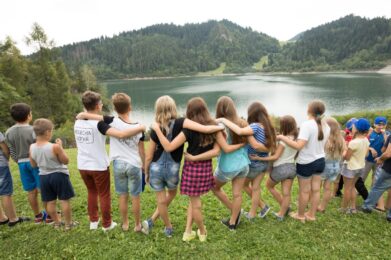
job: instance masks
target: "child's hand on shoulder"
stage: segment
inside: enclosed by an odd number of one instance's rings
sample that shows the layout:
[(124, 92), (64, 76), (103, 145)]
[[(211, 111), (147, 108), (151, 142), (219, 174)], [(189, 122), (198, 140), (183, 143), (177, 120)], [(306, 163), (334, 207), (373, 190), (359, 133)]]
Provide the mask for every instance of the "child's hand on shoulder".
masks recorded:
[(81, 113), (77, 114), (76, 118), (77, 120), (81, 120), (86, 119), (86, 114), (88, 113), (84, 112), (79, 112)]
[(374, 159), (377, 164), (379, 165), (383, 163), (383, 159), (382, 161), (381, 157), (378, 157)]
[(370, 148), (371, 153), (374, 158), (377, 157), (378, 153), (377, 152), (374, 148)]
[(280, 134), (278, 135), (277, 135), (276, 139), (277, 137), (277, 141), (283, 141), (285, 137), (285, 136)]
[(151, 125), (151, 129), (155, 131), (155, 132), (159, 130), (160, 129), (160, 125), (156, 122), (153, 122)]
[(226, 121), (226, 119), (222, 117), (223, 118), (218, 118), (215, 120), (219, 123), (225, 123)]
[(56, 145), (57, 144), (62, 148), (63, 147), (62, 140), (60, 138), (56, 138), (55, 141)]
[(146, 126), (142, 124), (140, 124), (141, 131), (144, 132), (146, 131)]

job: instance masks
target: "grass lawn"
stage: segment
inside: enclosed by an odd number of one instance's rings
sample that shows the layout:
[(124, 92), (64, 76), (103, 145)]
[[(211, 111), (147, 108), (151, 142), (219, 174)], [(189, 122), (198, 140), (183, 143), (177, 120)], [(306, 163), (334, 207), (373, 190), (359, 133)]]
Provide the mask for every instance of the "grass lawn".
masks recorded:
[[(90, 232), (87, 214), (87, 193), (76, 166), (76, 149), (69, 149), (71, 178), (77, 195), (72, 202), (74, 219), (80, 222), (80, 226), (69, 232), (55, 230), (50, 226), (25, 223), (12, 229), (5, 226), (0, 227), (0, 259), (32, 259), (89, 258), (116, 259), (129, 258), (134, 259), (149, 258), (201, 259), (254, 258), (327, 258), (331, 259), (348, 258), (370, 258), (389, 259), (391, 252), (391, 223), (387, 223), (384, 213), (360, 214), (349, 216), (338, 213), (340, 198), (334, 198), (325, 214), (319, 214), (316, 222), (303, 224), (288, 218), (283, 222), (277, 222), (270, 213), (265, 219), (257, 219), (253, 224), (243, 219), (236, 232), (231, 232), (220, 223), (220, 219), (228, 216), (230, 212), (210, 193), (203, 197), (203, 210), (208, 233), (208, 241), (202, 244), (197, 240), (186, 243), (181, 241), (186, 218), (187, 197), (178, 195), (169, 209), (170, 215), (175, 231), (174, 236), (168, 240), (162, 232), (163, 228), (162, 221), (158, 221), (149, 236), (123, 231), (119, 228), (107, 233), (100, 230)], [(14, 180), (14, 198), (18, 213), (27, 216), (32, 216), (28, 205), (26, 194), (22, 189), (16, 165), (12, 162), (11, 167)], [(147, 187), (142, 196), (142, 215), (143, 219), (151, 215), (156, 206), (154, 193)], [(117, 197), (114, 192), (114, 185), (112, 180), (112, 205), (114, 221), (120, 223)], [(277, 208), (277, 204), (266, 190), (262, 190), (263, 197), (273, 208)], [(244, 195), (243, 209), (249, 209), (250, 199)], [(297, 181), (294, 182), (293, 201), (297, 199)], [(229, 194), (230, 184), (225, 189)], [(359, 199), (359, 205), (363, 200)], [(129, 223), (133, 225), (133, 219)]]

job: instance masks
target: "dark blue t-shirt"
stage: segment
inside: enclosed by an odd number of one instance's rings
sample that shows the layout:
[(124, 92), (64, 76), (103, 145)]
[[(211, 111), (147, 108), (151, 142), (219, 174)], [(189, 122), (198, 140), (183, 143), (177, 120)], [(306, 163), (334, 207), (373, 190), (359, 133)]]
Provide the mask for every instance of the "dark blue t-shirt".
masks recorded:
[[(369, 137), (370, 147), (375, 149), (377, 152), (377, 156), (379, 156), (382, 154), (381, 150), (384, 145), (385, 142), (383, 133), (382, 132), (378, 133), (374, 131), (369, 135)], [(375, 162), (371, 152), (370, 151), (368, 155), (365, 159), (369, 162)]]

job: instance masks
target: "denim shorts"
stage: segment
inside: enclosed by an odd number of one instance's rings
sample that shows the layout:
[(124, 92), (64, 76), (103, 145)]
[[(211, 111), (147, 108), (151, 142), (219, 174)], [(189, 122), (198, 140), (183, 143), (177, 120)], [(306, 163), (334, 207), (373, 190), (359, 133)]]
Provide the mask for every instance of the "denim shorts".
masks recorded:
[(341, 175), (347, 178), (351, 178), (350, 179), (361, 177), (365, 170), (365, 168), (358, 169), (354, 170), (351, 170), (347, 168), (347, 164), (345, 164), (341, 172)]
[(0, 196), (11, 196), (13, 193), (13, 183), (12, 178), (9, 167), (7, 166), (1, 166), (0, 169)]
[(296, 165), (296, 169), (297, 175), (299, 178), (309, 178), (313, 176), (311, 175), (319, 175), (322, 173), (323, 173), (325, 166), (325, 158), (320, 158), (308, 164), (301, 164), (297, 163)]
[(166, 188), (169, 190), (176, 190), (179, 182), (179, 175), (180, 163), (174, 161), (169, 153), (163, 152), (158, 161), (151, 163), (150, 168), (150, 185), (152, 189), (157, 192), (162, 191)]
[(227, 173), (223, 172), (217, 167), (214, 174), (215, 178), (220, 182), (225, 183), (231, 181), (236, 178), (246, 178), (249, 171), (249, 167), (247, 164), (245, 167), (240, 170), (233, 172)]
[(37, 168), (33, 168), (30, 163), (30, 162), (25, 161), (27, 162), (19, 162), (18, 165), (20, 173), (21, 180), (23, 188), (26, 191), (32, 191), (35, 189), (40, 189), (40, 184), (39, 169)]
[(113, 160), (114, 177), (115, 189), (118, 194), (129, 194), (134, 197), (139, 196), (142, 191), (142, 173), (141, 168), (136, 167), (124, 161), (120, 160)]
[(322, 174), (321, 175), (322, 180), (326, 180), (332, 182), (334, 182), (337, 178), (340, 173), (341, 173), (340, 160), (326, 160), (325, 164), (325, 168)]
[(273, 181), (277, 183), (287, 179), (294, 179), (296, 175), (296, 168), (294, 163), (285, 163), (272, 168), (274, 169), (272, 171), (270, 174), (270, 177)]
[(256, 161), (258, 162), (252, 162), (249, 167), (249, 171), (246, 177), (246, 178), (250, 179), (254, 179), (258, 176), (266, 172), (268, 168), (269, 165), (268, 162)]
[(41, 197), (43, 202), (47, 202), (57, 200), (57, 199), (62, 200), (68, 200), (75, 196), (74, 190), (70, 181), (69, 175), (60, 172), (51, 173), (46, 175), (40, 175), (41, 189)]

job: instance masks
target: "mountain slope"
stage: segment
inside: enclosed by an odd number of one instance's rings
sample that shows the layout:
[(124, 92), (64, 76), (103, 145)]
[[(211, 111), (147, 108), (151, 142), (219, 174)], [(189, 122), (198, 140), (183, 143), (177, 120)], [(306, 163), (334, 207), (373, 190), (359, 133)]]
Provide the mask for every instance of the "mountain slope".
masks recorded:
[(255, 32), (250, 28), (243, 28), (227, 20), (217, 21), (212, 21), (199, 24), (187, 24), (183, 26), (179, 26), (172, 24), (158, 24), (140, 30), (125, 32), (111, 38), (103, 37), (69, 45), (58, 48), (63, 59), (71, 70), (75, 70), (82, 64), (90, 65), (96, 73), (99, 78), (110, 78), (144, 76), (159, 76), (193, 74), (218, 68), (222, 62), (226, 63), (225, 72), (235, 72), (248, 71), (254, 63), (258, 62), (261, 57), (270, 53), (275, 53), (281, 51), (277, 40), (262, 33)]
[(391, 20), (384, 18), (367, 19), (356, 16), (350, 15), (337, 20), (317, 27), (304, 32), (293, 42), (284, 45), (281, 53), (269, 54), (269, 63), (265, 70), (276, 71), (280, 70), (287, 71), (300, 71), (353, 69), (377, 69), (385, 66), (387, 61), (391, 59)]

